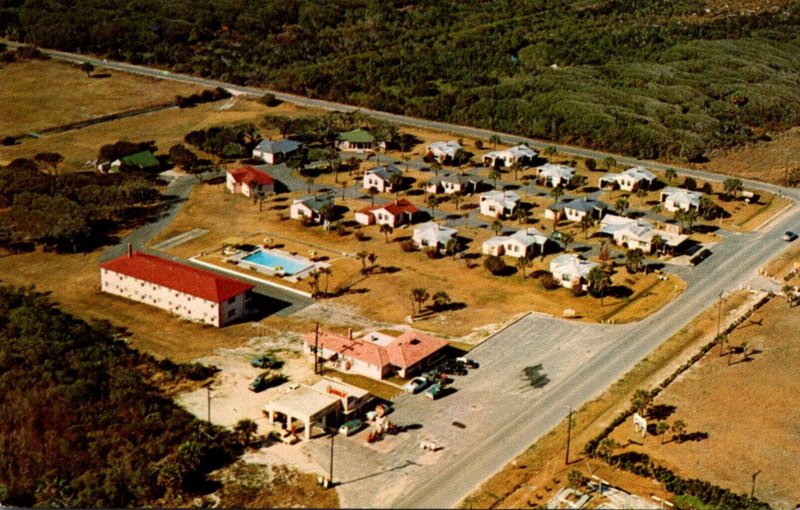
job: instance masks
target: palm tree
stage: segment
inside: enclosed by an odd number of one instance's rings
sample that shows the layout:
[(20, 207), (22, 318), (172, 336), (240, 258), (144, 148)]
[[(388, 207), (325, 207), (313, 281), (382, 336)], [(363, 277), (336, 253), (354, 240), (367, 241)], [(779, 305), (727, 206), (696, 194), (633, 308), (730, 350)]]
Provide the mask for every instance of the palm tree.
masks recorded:
[(597, 265), (588, 273), (587, 278), (590, 289), (594, 295), (600, 294), (600, 306), (603, 307), (604, 291), (610, 287), (611, 281), (610, 277), (607, 272)]
[(528, 256), (524, 256), (517, 259), (516, 265), (517, 269), (521, 271), (523, 280), (526, 276), (526, 269), (532, 265), (532, 260)]
[(319, 270), (314, 270), (310, 272), (309, 271), (308, 275), (310, 279), (308, 283), (311, 288), (312, 292), (312, 297), (317, 297), (319, 294), (319, 286), (320, 274)]
[(438, 160), (434, 159), (430, 164), (430, 168), (434, 171), (435, 176), (439, 177), (438, 176), (438, 172), (442, 169), (442, 165), (441, 164)]
[(502, 141), (498, 134), (492, 134), (488, 139), (489, 142), (493, 144), (493, 150), (497, 150), (497, 144), (502, 143)]
[(637, 413), (643, 416), (647, 416), (650, 408), (653, 402), (653, 396), (651, 392), (643, 389), (637, 389), (634, 394), (631, 400), (631, 404), (635, 411)]
[(629, 250), (626, 254), (626, 267), (630, 273), (637, 273), (639, 270), (642, 261), (644, 257), (643, 250), (636, 248), (638, 249)]
[(699, 198), (698, 209), (699, 213), (707, 220), (712, 220), (715, 216), (715, 212), (716, 206), (713, 200), (707, 195), (704, 195)]
[(584, 233), (585, 239), (588, 239), (588, 230), (594, 226), (595, 222), (594, 218), (590, 214), (586, 214), (581, 217), (580, 223), (580, 227)]
[(569, 251), (569, 246), (574, 240), (574, 236), (575, 235), (570, 232), (562, 232), (561, 237), (562, 243), (564, 247), (564, 251), (567, 252)]
[(416, 302), (418, 307), (419, 312), (421, 313), (421, 307), (424, 302), (428, 300), (430, 296), (426, 289), (422, 288), (416, 288), (411, 291), (412, 303), (412, 319), (415, 316), (414, 311), (413, 302)]
[(522, 207), (518, 207), (515, 211), (514, 215), (514, 219), (517, 219), (520, 225), (527, 223), (528, 218), (528, 214), (526, 209)]
[(379, 194), (379, 190), (374, 186), (373, 186), (368, 189), (368, 194), (370, 195), (371, 201), (371, 205), (374, 206), (375, 195)]
[(370, 264), (369, 269), (368, 268), (369, 273), (372, 273), (375, 267), (378, 256), (374, 253), (370, 253), (367, 257), (367, 261), (368, 260)]
[(426, 204), (431, 210), (431, 219), (435, 219), (435, 210), (440, 202), (440, 198), (435, 195), (429, 195), (426, 200)]
[(665, 444), (666, 440), (666, 432), (670, 430), (670, 425), (665, 421), (659, 421), (656, 425), (656, 434), (661, 436), (661, 444)]
[(638, 187), (635, 193), (638, 198), (642, 201), (647, 197), (648, 193), (647, 189), (643, 187)]
[(454, 258), (461, 246), (461, 243), (457, 237), (450, 237), (445, 244), (445, 254), (450, 255)]
[(488, 178), (493, 180), (494, 188), (497, 189), (497, 181), (501, 176), (500, 170), (496, 167), (492, 167), (492, 170), (488, 173)]
[(434, 309), (438, 311), (444, 308), (451, 300), (449, 296), (446, 292), (440, 290), (433, 294), (432, 299), (434, 305)]
[(511, 165), (511, 169), (514, 173), (514, 179), (515, 181), (519, 180), (519, 176), (518, 175), (521, 168), (519, 161), (515, 160), (513, 164)]
[(346, 199), (345, 193), (347, 188), (348, 182), (348, 180), (347, 179), (343, 179), (343, 180), (340, 184), (342, 188), (342, 200), (345, 201)]
[(718, 335), (715, 339), (716, 343), (718, 343), (720, 347), (719, 352), (719, 357), (722, 357), (724, 355), (723, 351), (723, 347), (727, 344), (729, 343), (729, 339), (727, 335), (723, 333)]
[(657, 254), (663, 251), (666, 245), (665, 239), (657, 234), (652, 237), (651, 242), (650, 241), (652, 253)]
[(691, 208), (687, 210), (678, 209), (675, 214), (675, 218), (681, 223), (681, 226), (686, 228), (687, 232), (692, 233), (693, 225), (697, 218), (697, 210)]
[(663, 206), (660, 204), (655, 204), (651, 209), (651, 211), (655, 214), (661, 214), (663, 211)]
[(556, 147), (551, 145), (551, 146), (546, 147), (544, 150), (545, 154), (546, 154), (551, 157), (555, 155), (557, 153), (557, 149)]
[(609, 438), (605, 438), (598, 444), (597, 451), (598, 455), (599, 455), (608, 462), (610, 460), (614, 450), (620, 447), (618, 442), (614, 440)]
[(328, 289), (330, 277), (332, 274), (332, 269), (328, 266), (323, 266), (318, 269), (319, 273), (324, 274), (325, 278), (324, 297), (328, 298)]
[(464, 191), (461, 189), (457, 190), (452, 195), (454, 199), (456, 211), (460, 210), (460, 205), (461, 201), (464, 196)]
[(723, 191), (726, 196), (736, 198), (738, 194), (742, 189), (742, 180), (735, 178), (728, 178), (723, 181)]
[(399, 194), (401, 186), (402, 186), (403, 180), (402, 176), (398, 174), (395, 174), (390, 177), (389, 182), (391, 190), (395, 192), (395, 198), (399, 200)]
[(604, 163), (608, 171), (610, 171), (614, 168), (616, 168), (617, 163), (614, 157), (609, 156), (604, 159)]
[(248, 447), (250, 445), (253, 435), (257, 432), (258, 426), (253, 420), (245, 418), (238, 421), (234, 427), (234, 431), (244, 447)]
[(311, 192), (311, 188), (314, 184), (315, 182), (315, 178), (313, 177), (308, 177), (305, 180), (306, 185), (307, 183), (307, 193), (310, 194)]
[(682, 420), (676, 420), (673, 424), (671, 428), (672, 434), (672, 440), (678, 440), (678, 442), (682, 442), (683, 435), (684, 435), (687, 427), (686, 423)]
[(389, 224), (382, 224), (380, 227), (380, 232), (385, 234), (385, 240), (388, 245), (389, 242), (389, 235), (393, 233), (393, 227)]
[(360, 259), (362, 265), (361, 274), (365, 274), (367, 273), (366, 266), (366, 261), (370, 254), (370, 253), (364, 250), (360, 251), (355, 255)]
[(665, 171), (665, 175), (664, 173), (665, 178), (670, 186), (671, 186), (673, 180), (677, 178), (677, 173), (674, 168), (669, 167)]
[(495, 219), (492, 223), (490, 227), (493, 231), (494, 231), (495, 235), (499, 235), (502, 231), (504, 227), (503, 223), (498, 219)]
[(624, 216), (624, 212), (630, 207), (630, 203), (627, 197), (620, 197), (615, 203), (615, 208), (620, 214)]

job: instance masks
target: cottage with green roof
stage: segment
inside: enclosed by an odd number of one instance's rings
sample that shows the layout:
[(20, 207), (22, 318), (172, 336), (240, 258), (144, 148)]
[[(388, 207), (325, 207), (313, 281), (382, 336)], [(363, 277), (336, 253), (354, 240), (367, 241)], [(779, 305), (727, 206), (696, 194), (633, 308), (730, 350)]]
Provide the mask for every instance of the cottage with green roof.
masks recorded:
[(347, 132), (339, 133), (336, 144), (336, 148), (343, 152), (356, 152), (358, 153), (373, 152), (377, 149), (385, 149), (386, 145), (385, 142), (377, 141), (374, 135), (363, 129), (359, 128)]
[(160, 167), (160, 161), (149, 151), (144, 151), (122, 157), (114, 161), (110, 164), (110, 172), (118, 172), (122, 165), (134, 167), (137, 167), (142, 170), (146, 170)]

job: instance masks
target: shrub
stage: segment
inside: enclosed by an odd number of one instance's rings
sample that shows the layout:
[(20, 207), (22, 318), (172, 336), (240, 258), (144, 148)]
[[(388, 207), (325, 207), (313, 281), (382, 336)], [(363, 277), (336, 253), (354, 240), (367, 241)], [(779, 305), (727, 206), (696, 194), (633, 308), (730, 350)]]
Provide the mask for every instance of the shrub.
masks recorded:
[(484, 261), (484, 267), (493, 275), (500, 275), (505, 271), (507, 266), (505, 262), (501, 257), (493, 256), (488, 256)]
[(407, 252), (412, 252), (416, 250), (416, 245), (412, 240), (408, 239), (403, 241), (400, 244), (402, 251)]
[(277, 99), (275, 95), (271, 93), (265, 93), (259, 100), (260, 103), (266, 106), (270, 107), (274, 107), (280, 105), (281, 101)]
[(561, 286), (560, 282), (550, 273), (542, 275), (541, 280), (542, 286), (547, 290), (554, 290), (560, 288)]
[(423, 251), (427, 258), (432, 259), (438, 258), (440, 255), (438, 248), (430, 246), (429, 247), (425, 247)]

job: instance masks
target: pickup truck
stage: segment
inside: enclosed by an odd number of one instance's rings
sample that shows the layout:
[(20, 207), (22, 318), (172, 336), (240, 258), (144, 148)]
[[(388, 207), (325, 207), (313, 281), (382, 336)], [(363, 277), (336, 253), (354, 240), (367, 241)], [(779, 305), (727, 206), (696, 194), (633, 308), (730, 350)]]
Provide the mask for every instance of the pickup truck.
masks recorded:
[(251, 391), (258, 392), (263, 391), (263, 390), (277, 382), (284, 380), (284, 376), (282, 374), (274, 372), (264, 372), (256, 377), (248, 386)]
[(425, 395), (433, 400), (437, 399), (441, 396), (442, 388), (441, 384), (436, 383), (426, 390)]

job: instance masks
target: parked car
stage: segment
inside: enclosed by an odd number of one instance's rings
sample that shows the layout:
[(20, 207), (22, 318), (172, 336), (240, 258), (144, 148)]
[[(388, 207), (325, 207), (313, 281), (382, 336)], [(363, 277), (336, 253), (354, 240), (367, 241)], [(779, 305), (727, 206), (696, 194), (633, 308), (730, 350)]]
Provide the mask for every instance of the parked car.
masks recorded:
[(695, 256), (691, 258), (690, 263), (694, 265), (698, 264), (710, 256), (712, 253), (710, 250), (706, 249), (702, 249), (702, 250), (698, 252)]
[(255, 357), (251, 359), (250, 363), (253, 367), (262, 368), (272, 368), (277, 366), (280, 362), (273, 356), (264, 354)]
[(468, 372), (466, 366), (462, 364), (455, 361), (447, 361), (440, 364), (438, 368), (442, 373), (452, 375), (467, 375)]
[(363, 421), (356, 419), (345, 422), (345, 423), (340, 426), (339, 432), (347, 436), (351, 435), (359, 431), (364, 425)]
[(440, 397), (442, 392), (442, 388), (441, 384), (437, 383), (428, 388), (424, 395), (433, 400), (435, 400)]
[(791, 242), (798, 238), (798, 234), (795, 233), (791, 231), (787, 231), (783, 236), (783, 240), (787, 242)]
[(403, 388), (406, 392), (413, 393), (417, 393), (421, 391), (429, 384), (428, 380), (422, 377), (416, 377), (403, 386)]
[(271, 372), (264, 372), (256, 377), (250, 384), (249, 387), (250, 391), (258, 392), (262, 391), (277, 382), (283, 380), (283, 375), (279, 373)]
[(467, 366), (468, 368), (475, 369), (479, 367), (479, 363), (472, 359), (467, 357), (460, 357), (456, 358), (456, 362), (460, 363), (463, 365)]

